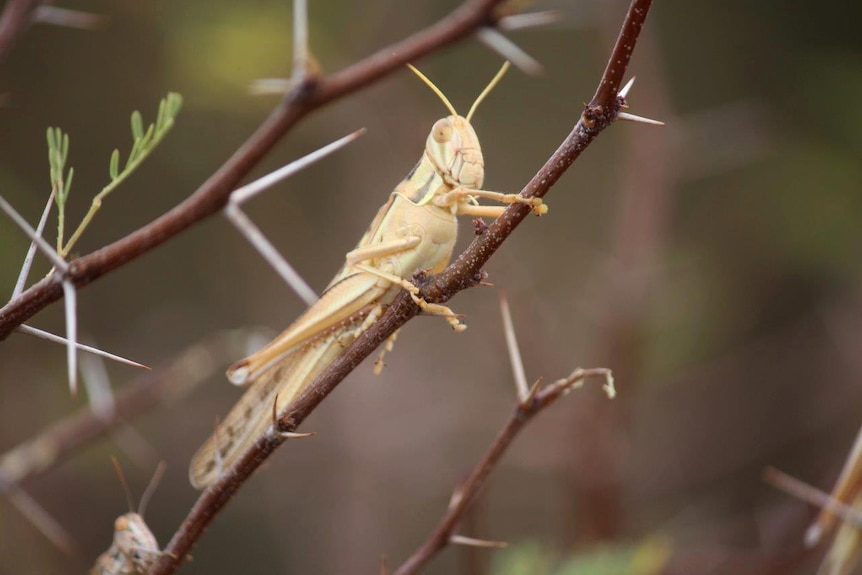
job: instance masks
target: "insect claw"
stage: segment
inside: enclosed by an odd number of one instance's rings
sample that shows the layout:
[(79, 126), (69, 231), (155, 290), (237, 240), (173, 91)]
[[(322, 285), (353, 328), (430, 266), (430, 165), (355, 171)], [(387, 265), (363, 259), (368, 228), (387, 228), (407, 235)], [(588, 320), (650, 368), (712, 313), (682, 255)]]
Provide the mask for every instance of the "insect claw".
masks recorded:
[(537, 216), (541, 216), (547, 213), (549, 208), (547, 204), (541, 203), (533, 206), (532, 209), (533, 213), (537, 215)]

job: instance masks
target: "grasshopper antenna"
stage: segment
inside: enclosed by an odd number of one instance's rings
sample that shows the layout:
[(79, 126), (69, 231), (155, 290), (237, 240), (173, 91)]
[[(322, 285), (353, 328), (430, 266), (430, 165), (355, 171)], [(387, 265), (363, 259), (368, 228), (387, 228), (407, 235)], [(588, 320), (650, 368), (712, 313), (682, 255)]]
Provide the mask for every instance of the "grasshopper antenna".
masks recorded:
[[(166, 464), (162, 460), (157, 466), (152, 478), (151, 479), (142, 496), (136, 513), (142, 517), (150, 500), (166, 470)], [(133, 500), (128, 483), (121, 466), (116, 457), (111, 456), (111, 460), (117, 474), (126, 496), (130, 512), (135, 513)]]
[(479, 105), (495, 87), (499, 82), (510, 66), (510, 62), (506, 61), (494, 77), (486, 87), (479, 95), (471, 107), (465, 119), (469, 122)]
[(166, 470), (167, 465), (164, 461), (160, 461), (149, 483), (141, 497), (138, 509), (138, 514), (143, 517), (147, 506), (150, 500), (162, 478)]
[(123, 488), (127, 501), (130, 512), (134, 512), (134, 505), (129, 486), (121, 466), (117, 459), (112, 454), (111, 461), (114, 467), (116, 473)]
[(447, 108), (452, 113), (453, 117), (458, 115), (454, 107), (448, 99), (438, 87), (426, 76), (416, 68), (410, 64), (407, 64), (408, 68), (422, 80), (442, 101)]

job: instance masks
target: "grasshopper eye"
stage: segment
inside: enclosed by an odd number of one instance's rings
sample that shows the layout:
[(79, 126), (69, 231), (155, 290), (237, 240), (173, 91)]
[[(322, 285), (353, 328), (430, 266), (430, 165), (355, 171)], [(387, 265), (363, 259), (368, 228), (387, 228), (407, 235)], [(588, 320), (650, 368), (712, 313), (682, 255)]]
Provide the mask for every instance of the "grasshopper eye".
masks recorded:
[(452, 134), (452, 126), (448, 119), (444, 118), (436, 122), (432, 128), (431, 135), (436, 142), (443, 144), (451, 140)]

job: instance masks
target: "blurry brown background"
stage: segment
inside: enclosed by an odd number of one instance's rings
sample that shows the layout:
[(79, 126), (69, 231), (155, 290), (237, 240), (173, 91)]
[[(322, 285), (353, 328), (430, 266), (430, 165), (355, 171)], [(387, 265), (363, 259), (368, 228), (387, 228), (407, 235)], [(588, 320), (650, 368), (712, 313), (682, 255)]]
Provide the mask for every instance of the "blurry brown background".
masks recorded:
[[(688, 573), (731, 573), (798, 546), (809, 508), (761, 484), (761, 468), (770, 464), (829, 489), (862, 419), (860, 247), (862, 240), (862, 38), (857, 29), (862, 10), (845, 2), (693, 2), (658, 0), (629, 70), (639, 77), (629, 99), (633, 112), (666, 120), (666, 129), (620, 123), (601, 137), (550, 192), (548, 216), (527, 221), (486, 267), (496, 288), (473, 288), (451, 302), (470, 324), (459, 336), (437, 319), (417, 319), (404, 330), (382, 376), (373, 377), (370, 363), (357, 369), (305, 425), (316, 438), (287, 444), (235, 499), (201, 540), (183, 573), (375, 573), (382, 552), (396, 565), (420, 543), (444, 511), (452, 489), (474, 463), (511, 412), (514, 389), (501, 328), (496, 289), (509, 295), (529, 377), (560, 377), (576, 366), (608, 366), (616, 371), (619, 398), (610, 404), (595, 385), (573, 394), (529, 427), (503, 462), (465, 534), (510, 541), (517, 549), (494, 556), (495, 572), (523, 573), (512, 558), (528, 542), (539, 542), (540, 555), (593, 553), (601, 541), (636, 546), (659, 537), (680, 555), (704, 561)], [(129, 150), (128, 115), (136, 108), (151, 122), (158, 100), (169, 90), (181, 92), (186, 104), (172, 133), (140, 170), (108, 200), (77, 248), (85, 254), (141, 226), (188, 196), (256, 127), (278, 99), (247, 95), (254, 79), (287, 75), (291, 50), (289, 1), (146, 2), (101, 0), (72, 5), (110, 18), (101, 30), (85, 32), (49, 26), (32, 27), (0, 68), (0, 190), (31, 222), (37, 220), (49, 191), (45, 128), (58, 125), (71, 135), (70, 164), (75, 167), (69, 222), (77, 222), (107, 178), (111, 149)], [(248, 204), (248, 212), (317, 290), (325, 286), (389, 192), (416, 162), (431, 123), (445, 113), (439, 101), (406, 70), (315, 114), (290, 134), (255, 172), (259, 175), (364, 125), (369, 131), (360, 141)], [(212, 332), (254, 324), (282, 330), (304, 307), (223, 217), (215, 217), (79, 292), (80, 332), (102, 346), (158, 368)], [(0, 573), (81, 573), (109, 543), (113, 518), (128, 509), (108, 458), (119, 453), (137, 499), (160, 457), (170, 467), (148, 510), (148, 523), (164, 545), (197, 497), (186, 479), (188, 459), (239, 394), (220, 373), (235, 357), (222, 357), (215, 375), (182, 400), (150, 410), (130, 423), (151, 448), (129, 458), (115, 442), (101, 441), (24, 486), (76, 539), (79, 554), (70, 559), (55, 549), (9, 504), (0, 503)], [(512, 72), (478, 111), (474, 123), (485, 151), (487, 189), (517, 192), (568, 132), (593, 92), (626, 8), (622, 2), (575, 1), (535, 4), (563, 10), (560, 25), (509, 35), (547, 67), (541, 79)], [(0, 451), (10, 448), (86, 404), (68, 397), (63, 347), (13, 333), (0, 347)], [(457, 3), (376, 1), (311, 3), (311, 46), (325, 70), (334, 71), (434, 21)], [(463, 111), (500, 65), (498, 56), (470, 40), (417, 63)], [(0, 294), (10, 294), (28, 242), (4, 217), (0, 222)], [(429, 573), (474, 573), (492, 552), (447, 550)], [(52, 305), (31, 323), (62, 334), (62, 305)], [(115, 387), (127, 385), (139, 375), (129, 367), (109, 365)], [(463, 221), (461, 244), (469, 240), (471, 225)]]

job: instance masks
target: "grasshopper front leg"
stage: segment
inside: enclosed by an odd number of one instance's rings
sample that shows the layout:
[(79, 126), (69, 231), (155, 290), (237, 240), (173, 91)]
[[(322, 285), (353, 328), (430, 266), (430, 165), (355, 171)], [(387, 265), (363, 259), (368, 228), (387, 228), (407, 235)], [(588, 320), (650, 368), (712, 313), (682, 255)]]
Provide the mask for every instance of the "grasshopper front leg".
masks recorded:
[[(536, 215), (543, 215), (548, 212), (548, 207), (541, 198), (529, 198), (516, 194), (512, 194), (483, 190), (465, 188), (459, 186), (435, 199), (436, 204), (442, 206), (449, 206), (456, 202), (461, 202), (466, 198), (484, 198), (508, 205), (517, 203), (529, 206)], [(458, 207), (459, 213), (470, 215), (484, 215), (490, 217), (492, 212), (498, 215), (506, 208), (502, 207), (497, 211), (491, 210), (484, 213), (479, 213), (475, 210), (464, 209), (471, 207), (485, 207), (483, 206), (471, 206), (463, 204)]]
[(400, 286), (408, 292), (415, 303), (425, 312), (444, 317), (455, 331), (463, 331), (467, 328), (460, 320), (458, 315), (446, 306), (427, 302), (419, 296), (419, 288), (408, 280), (380, 269), (372, 265), (361, 263), (372, 259), (396, 254), (414, 248), (420, 244), (422, 240), (418, 235), (403, 239), (355, 249), (347, 254), (346, 259), (347, 263), (357, 269), (368, 273)]

